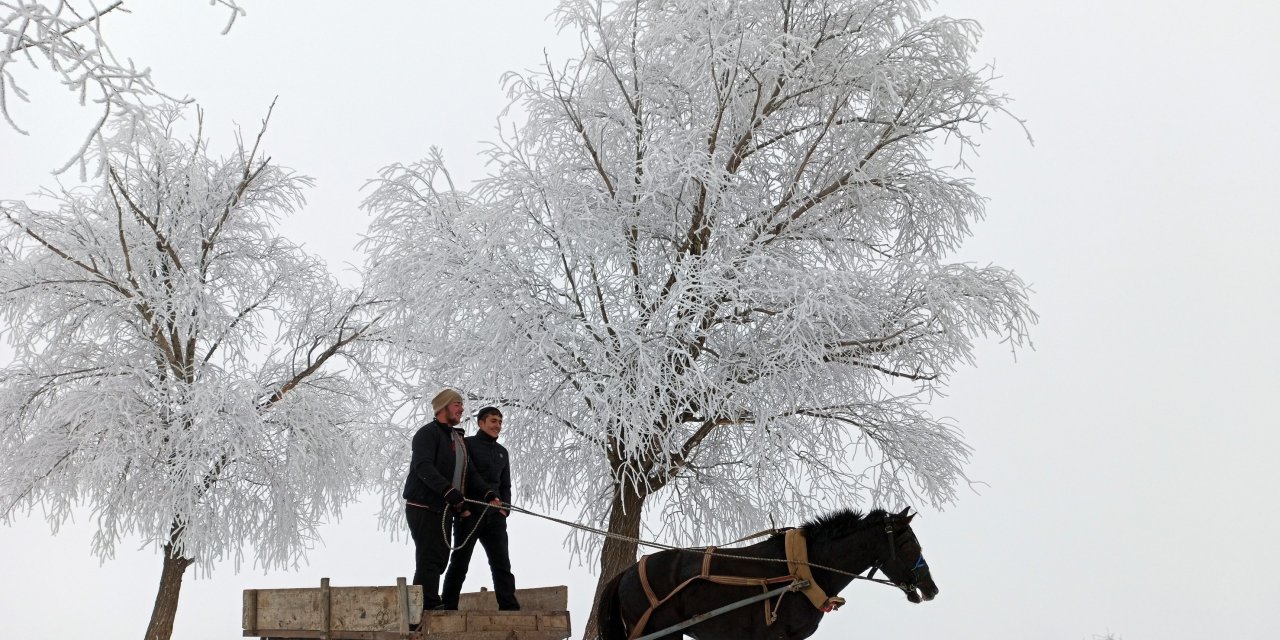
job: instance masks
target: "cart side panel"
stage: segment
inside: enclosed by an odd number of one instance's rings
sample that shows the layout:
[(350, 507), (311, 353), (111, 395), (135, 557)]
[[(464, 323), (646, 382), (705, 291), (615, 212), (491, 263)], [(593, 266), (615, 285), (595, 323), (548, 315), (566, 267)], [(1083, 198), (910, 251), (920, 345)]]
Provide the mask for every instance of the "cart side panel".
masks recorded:
[[(516, 595), (522, 611), (560, 611), (567, 610), (568, 606), (567, 586), (561, 585), (516, 590)], [(491, 591), (480, 591), (482, 592), (464, 593), (460, 594), (458, 610), (463, 611), (496, 611), (498, 608), (495, 594)]]
[[(332, 630), (363, 631), (399, 630), (402, 609), (397, 587), (382, 587), (331, 587), (329, 618)], [(324, 630), (324, 618), (322, 590), (317, 588), (295, 588), (291, 589), (256, 589), (256, 619), (250, 620), (250, 611), (247, 605), (243, 627), (246, 631), (258, 630)], [(408, 591), (409, 624), (417, 624), (421, 618), (423, 596), (421, 586), (409, 586)], [(251, 599), (246, 594), (246, 605)]]
[(321, 592), (319, 588), (297, 588), (293, 589), (257, 589), (257, 622), (253, 627), (257, 629), (321, 629)]
[(570, 637), (569, 611), (523, 611), (428, 611), (423, 614), (421, 633), (423, 640), (484, 640), (494, 633), (506, 639), (529, 640), (562, 640)]

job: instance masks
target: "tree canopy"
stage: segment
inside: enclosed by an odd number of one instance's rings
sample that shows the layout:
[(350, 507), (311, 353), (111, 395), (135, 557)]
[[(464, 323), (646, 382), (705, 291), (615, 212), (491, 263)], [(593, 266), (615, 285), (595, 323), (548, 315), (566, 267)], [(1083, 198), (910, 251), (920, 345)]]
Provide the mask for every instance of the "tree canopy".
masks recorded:
[(0, 310), (15, 357), (0, 373), (0, 518), (8, 520), (40, 504), (55, 529), (78, 507), (88, 507), (97, 523), (94, 551), (109, 558), (122, 537), (134, 535), (164, 551), (165, 567), (149, 638), (167, 638), (182, 574), (190, 563), (207, 568), (224, 559), (240, 564), (246, 546), (264, 568), (292, 566), (315, 535), (316, 527), (353, 497), (364, 477), (356, 451), (371, 422), (377, 397), (368, 366), (353, 349), (371, 328), (366, 296), (338, 285), (322, 261), (281, 237), (274, 228), (281, 217), (300, 208), (309, 179), (263, 158), (257, 137), (225, 157), (214, 157), (202, 133), (185, 142), (180, 139), (180, 110), (172, 107), (139, 126), (127, 117), (111, 130), (100, 184), (43, 193), (46, 209), (15, 201), (0, 202)]
[[(947, 503), (963, 479), (968, 450), (957, 428), (929, 412), (928, 401), (958, 366), (970, 363), (975, 339), (992, 337), (1020, 347), (1034, 318), (1023, 282), (1007, 268), (948, 262), (984, 209), (971, 180), (940, 155), (972, 152), (976, 136), (1007, 103), (969, 59), (979, 29), (969, 21), (922, 16), (929, 3), (909, 0), (804, 2), (787, 0), (600, 2), (567, 0), (557, 13), (563, 27), (581, 33), (582, 55), (508, 78), (515, 113), (486, 155), (492, 174), (465, 188), (454, 183), (439, 155), (384, 170), (366, 204), (373, 214), (367, 282), (400, 305), (388, 313), (390, 333), (424, 385), (454, 384), (476, 396), (522, 410), (509, 436), (519, 477), (544, 505), (578, 504), (583, 518), (624, 536), (639, 535), (643, 506), (657, 506), (647, 521), (675, 543), (757, 528), (772, 514), (785, 519), (831, 504)], [(635, 545), (615, 538), (603, 544), (602, 581), (634, 560)]]

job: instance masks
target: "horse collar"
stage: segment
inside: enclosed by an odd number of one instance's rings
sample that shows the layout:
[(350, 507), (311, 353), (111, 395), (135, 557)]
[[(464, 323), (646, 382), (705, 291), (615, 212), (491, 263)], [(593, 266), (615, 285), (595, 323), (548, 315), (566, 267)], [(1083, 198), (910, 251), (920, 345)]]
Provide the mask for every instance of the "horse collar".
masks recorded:
[(808, 586), (802, 588), (801, 592), (811, 603), (814, 607), (824, 612), (829, 612), (839, 608), (845, 602), (843, 598), (836, 596), (829, 597), (817, 583), (813, 575), (808, 561), (807, 542), (803, 529), (789, 529), (785, 534), (784, 543), (785, 553), (789, 571), (796, 579), (808, 581)]

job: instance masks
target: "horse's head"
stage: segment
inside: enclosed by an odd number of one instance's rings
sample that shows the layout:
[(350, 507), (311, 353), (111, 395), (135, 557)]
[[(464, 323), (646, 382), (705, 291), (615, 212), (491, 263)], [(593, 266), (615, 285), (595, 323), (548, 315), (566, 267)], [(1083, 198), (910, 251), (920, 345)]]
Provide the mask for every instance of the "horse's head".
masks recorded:
[(909, 508), (897, 514), (887, 514), (884, 519), (885, 545), (877, 565), (878, 569), (906, 593), (908, 600), (914, 603), (931, 600), (939, 593), (939, 589), (935, 583), (922, 553), (922, 548), (915, 534), (909, 525), (914, 515), (909, 513)]

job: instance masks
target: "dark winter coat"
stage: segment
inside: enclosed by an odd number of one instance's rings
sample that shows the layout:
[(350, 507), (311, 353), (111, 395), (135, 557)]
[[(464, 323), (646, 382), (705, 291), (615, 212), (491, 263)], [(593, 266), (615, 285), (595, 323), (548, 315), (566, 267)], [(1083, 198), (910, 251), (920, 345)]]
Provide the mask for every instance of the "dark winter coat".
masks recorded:
[[(511, 487), (509, 457), (506, 448), (482, 430), (475, 435), (465, 438), (468, 452), (475, 468), (488, 486), (495, 489), (503, 502), (511, 503)], [(479, 500), (483, 497), (476, 494), (477, 487), (467, 486), (466, 497)]]
[(464, 455), (463, 487), (453, 487), (452, 480), (455, 469), (455, 460), (453, 428), (434, 420), (418, 430), (412, 441), (412, 456), (403, 494), (405, 500), (438, 512), (448, 505), (457, 506), (462, 504), (462, 495), (485, 501), (493, 499), (497, 494), (472, 465), (468, 463), (468, 457)]

